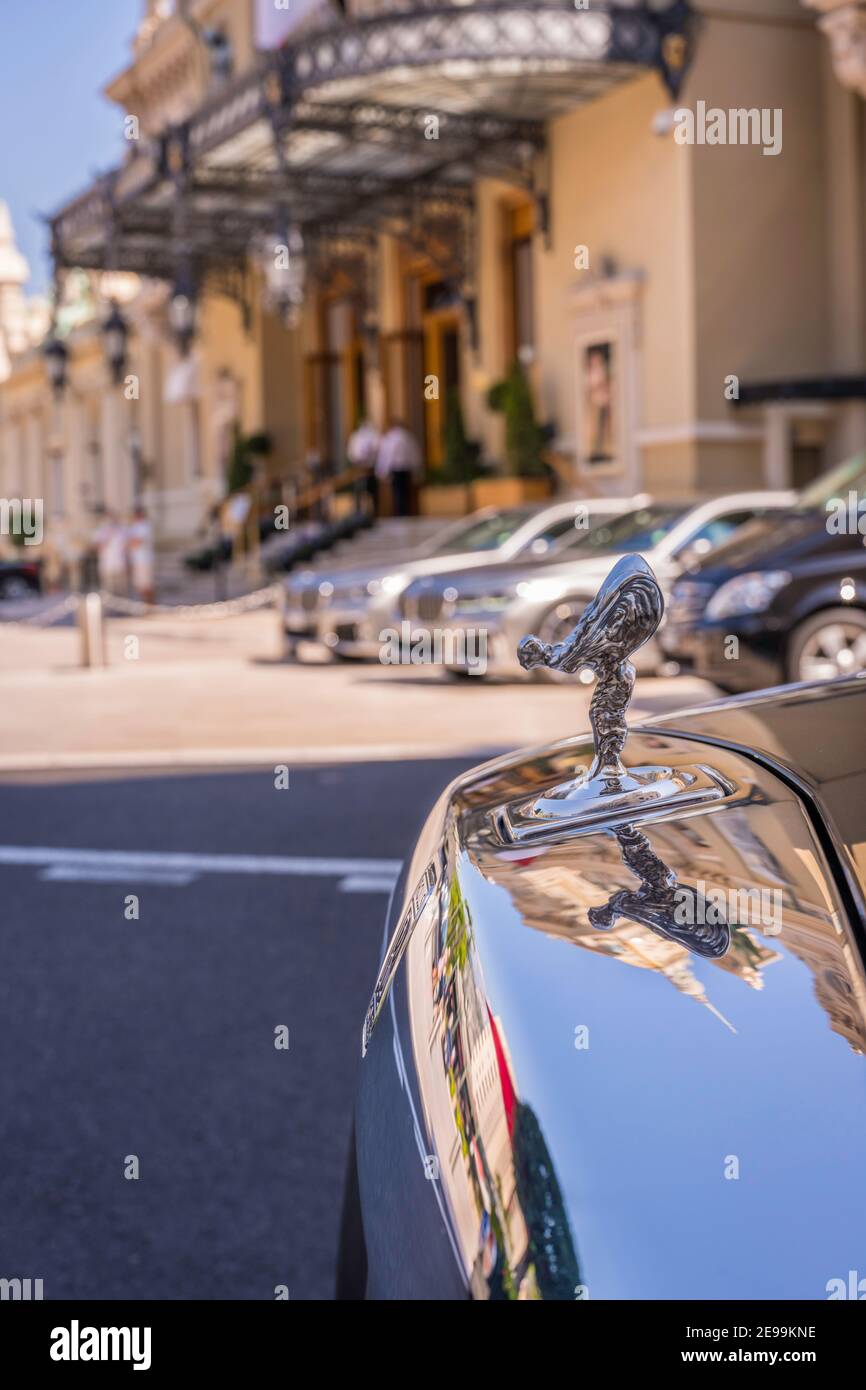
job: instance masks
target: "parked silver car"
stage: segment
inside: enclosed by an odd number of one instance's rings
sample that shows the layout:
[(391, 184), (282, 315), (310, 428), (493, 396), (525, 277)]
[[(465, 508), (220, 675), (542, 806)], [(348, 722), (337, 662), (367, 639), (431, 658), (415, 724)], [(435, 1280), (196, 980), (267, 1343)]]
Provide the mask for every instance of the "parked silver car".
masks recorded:
[(535, 561), (558, 553), (557, 547), (571, 539), (576, 529), (585, 528), (586, 521), (609, 520), (634, 508), (635, 499), (615, 498), (560, 502), (540, 509), (529, 507), (478, 513), (439, 544), (434, 553), (402, 562), (384, 564), (319, 576), (316, 612), (318, 640), (339, 656), (378, 658), (382, 647), (382, 633), (396, 628), (400, 622), (399, 596), (416, 576), (441, 576), (482, 566), (494, 567), (520, 559)]
[[(432, 627), (452, 640), (438, 644), (445, 653), (443, 663), (452, 674), (520, 674), (515, 652), (521, 636), (534, 631), (546, 642), (557, 642), (572, 629), (609, 568), (612, 556), (639, 552), (652, 565), (666, 593), (685, 563), (706, 553), (756, 516), (792, 505), (793, 492), (741, 492), (694, 504), (656, 501), (586, 529), (571, 540), (567, 548), (547, 562), (479, 568), (442, 575), (419, 575), (403, 592), (400, 617), (410, 625), (411, 640), (416, 641)], [(638, 671), (657, 671), (661, 659), (654, 640), (642, 648), (635, 659)]]
[[(282, 618), (287, 637), (292, 640), (315, 640), (317, 636), (317, 614), (319, 607), (332, 593), (334, 584), (359, 568), (358, 561), (330, 556), (327, 560), (295, 572), (282, 582)], [(442, 524), (431, 534), (424, 532), (424, 539), (398, 545), (389, 551), (389, 561), (394, 564), (426, 558), (453, 549), (458, 552), (464, 552), (480, 521), (492, 520), (503, 514), (493, 508), (488, 508), (448, 524)], [(393, 541), (389, 531), (388, 545)]]

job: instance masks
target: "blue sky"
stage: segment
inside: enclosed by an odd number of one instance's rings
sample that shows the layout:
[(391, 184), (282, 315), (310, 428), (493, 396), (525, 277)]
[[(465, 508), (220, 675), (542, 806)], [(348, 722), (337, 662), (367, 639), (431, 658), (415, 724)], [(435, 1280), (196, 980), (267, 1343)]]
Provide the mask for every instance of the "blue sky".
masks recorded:
[(122, 154), (122, 113), (102, 96), (103, 85), (127, 64), (130, 43), (142, 9), (141, 0), (21, 0), (14, 4), (8, 0), (3, 4), (0, 92), (0, 127), (3, 142), (0, 157), (0, 198), (9, 203), (19, 246), (32, 267), (29, 291), (44, 290), (50, 282), (47, 229), (39, 221), (39, 213), (50, 213), (89, 183), (93, 174), (118, 161)]

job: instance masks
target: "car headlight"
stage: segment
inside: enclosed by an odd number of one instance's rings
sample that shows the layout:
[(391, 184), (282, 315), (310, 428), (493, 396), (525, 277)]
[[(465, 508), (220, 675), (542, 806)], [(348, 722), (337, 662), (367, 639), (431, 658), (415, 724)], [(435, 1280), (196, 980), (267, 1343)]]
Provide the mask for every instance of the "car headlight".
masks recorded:
[(550, 578), (540, 578), (518, 583), (516, 591), (518, 597), (531, 602), (554, 602), (561, 598), (566, 589), (566, 585), (561, 581)]
[(705, 616), (711, 620), (719, 620), (730, 616), (762, 612), (768, 608), (776, 593), (790, 582), (791, 575), (784, 571), (756, 571), (737, 576), (725, 583), (711, 598), (705, 610)]
[(407, 575), (396, 573), (385, 576), (381, 581), (381, 591), (388, 595), (393, 596), (399, 594), (405, 586), (407, 582)]

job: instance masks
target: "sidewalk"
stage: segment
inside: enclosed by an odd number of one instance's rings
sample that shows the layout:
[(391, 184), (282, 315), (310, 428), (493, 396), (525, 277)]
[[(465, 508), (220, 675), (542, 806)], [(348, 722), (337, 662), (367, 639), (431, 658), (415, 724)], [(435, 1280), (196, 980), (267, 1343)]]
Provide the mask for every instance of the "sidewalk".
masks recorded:
[[(39, 630), (12, 628), (2, 632), (0, 659), (0, 772), (87, 767), (302, 763), (488, 753), (585, 731), (590, 691), (582, 685), (452, 683), (431, 668), (346, 664), (296, 664), (283, 661), (278, 618), (271, 609), (219, 621), (196, 623), (170, 617), (108, 621), (109, 666), (91, 671), (78, 666), (78, 634), (74, 628)], [(714, 688), (691, 678), (639, 681), (634, 712), (656, 713), (716, 698)], [(127, 657), (130, 636), (138, 639), (138, 656)]]

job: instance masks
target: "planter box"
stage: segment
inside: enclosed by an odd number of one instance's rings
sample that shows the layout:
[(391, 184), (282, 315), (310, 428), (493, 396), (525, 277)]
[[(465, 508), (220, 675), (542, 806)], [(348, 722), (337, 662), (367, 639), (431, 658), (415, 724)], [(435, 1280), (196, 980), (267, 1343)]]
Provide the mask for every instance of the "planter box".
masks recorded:
[(484, 507), (511, 508), (534, 502), (541, 502), (547, 499), (551, 493), (550, 482), (545, 478), (502, 477), (478, 480), (472, 484), (473, 504), (476, 509)]
[(446, 486), (422, 486), (419, 490), (419, 507), (422, 516), (437, 517), (460, 517), (472, 511), (475, 506), (472, 487), (464, 485), (448, 485)]

